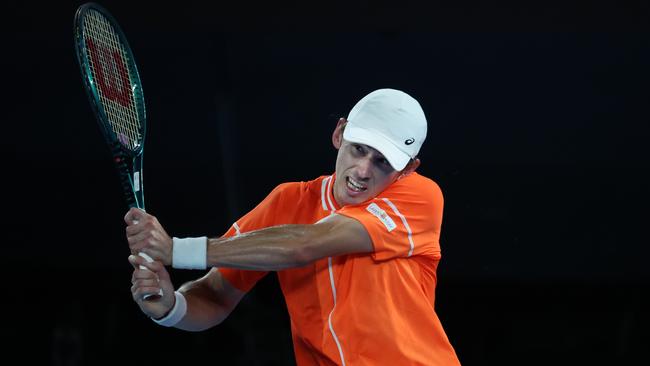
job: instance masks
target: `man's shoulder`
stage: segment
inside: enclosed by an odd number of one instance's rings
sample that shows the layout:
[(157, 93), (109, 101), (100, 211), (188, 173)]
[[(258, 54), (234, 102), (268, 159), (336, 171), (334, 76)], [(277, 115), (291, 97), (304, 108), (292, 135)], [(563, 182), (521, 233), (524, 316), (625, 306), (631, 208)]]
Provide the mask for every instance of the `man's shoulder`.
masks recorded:
[(442, 191), (439, 185), (432, 179), (415, 172), (414, 172), (390, 185), (392, 186), (385, 192), (388, 194), (396, 194), (409, 192), (413, 193), (437, 196), (442, 197)]
[(279, 184), (269, 196), (267, 200), (273, 209), (273, 224), (298, 223), (313, 223), (314, 212), (320, 212), (322, 203), (321, 190), (322, 185), (327, 183), (327, 176), (323, 176), (312, 180), (287, 182)]
[(437, 183), (431, 179), (414, 172), (403, 178), (395, 182), (374, 199), (372, 201), (380, 200), (396, 206), (400, 210), (408, 211), (417, 208), (427, 211), (434, 210), (442, 207), (444, 203), (444, 199), (441, 189)]
[(324, 175), (311, 180), (305, 181), (297, 181), (285, 182), (277, 185), (273, 191), (274, 194), (280, 195), (284, 197), (296, 197), (306, 195), (320, 195), (323, 183), (331, 176)]

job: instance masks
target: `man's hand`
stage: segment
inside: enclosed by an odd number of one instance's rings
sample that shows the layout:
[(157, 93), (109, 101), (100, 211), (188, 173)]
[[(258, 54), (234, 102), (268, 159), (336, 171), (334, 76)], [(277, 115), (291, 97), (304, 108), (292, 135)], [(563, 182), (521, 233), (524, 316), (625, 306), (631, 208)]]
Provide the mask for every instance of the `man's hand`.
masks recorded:
[[(158, 319), (162, 318), (171, 310), (174, 305), (175, 301), (174, 289), (168, 273), (162, 263), (156, 261), (150, 262), (140, 256), (134, 255), (130, 255), (128, 260), (133, 265), (134, 269), (131, 280), (132, 284), (131, 290), (133, 299), (139, 306), (143, 313), (153, 318)], [(144, 296), (149, 295), (157, 295), (162, 287), (163, 296), (144, 300)], [(141, 265), (147, 268), (141, 270)]]
[(131, 208), (127, 213), (124, 218), (127, 225), (126, 230), (126, 234), (131, 253), (136, 254), (142, 252), (148, 255), (155, 260), (161, 262), (165, 265), (171, 265), (172, 261), (172, 238), (168, 235), (155, 217), (137, 208)]

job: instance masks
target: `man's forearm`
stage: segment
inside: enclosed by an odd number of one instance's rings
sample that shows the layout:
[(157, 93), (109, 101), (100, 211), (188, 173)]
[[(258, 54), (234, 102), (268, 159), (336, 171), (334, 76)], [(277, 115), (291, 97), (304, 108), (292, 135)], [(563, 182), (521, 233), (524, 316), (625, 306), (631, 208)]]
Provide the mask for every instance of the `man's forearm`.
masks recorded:
[(318, 234), (319, 229), (312, 225), (283, 225), (263, 229), (228, 238), (214, 238), (208, 240), (207, 259), (208, 266), (217, 267), (225, 267), (252, 270), (271, 271), (303, 266), (313, 260), (313, 247), (317, 246)]
[(237, 303), (229, 304), (223, 299), (218, 298), (219, 295), (209, 288), (207, 276), (205, 278), (195, 281), (187, 283), (180, 287), (178, 291), (182, 293), (186, 300), (187, 304), (187, 311), (182, 319), (173, 327), (188, 331), (201, 331), (212, 327), (219, 324), (226, 319)]
[(371, 239), (363, 225), (357, 220), (338, 215), (331, 215), (315, 224), (305, 225), (281, 225), (253, 231), (229, 238), (208, 239), (207, 252), (207, 265), (213, 267), (225, 267), (249, 270), (272, 271), (300, 267), (319, 259), (331, 256), (336, 256), (353, 253), (370, 252), (374, 250)]

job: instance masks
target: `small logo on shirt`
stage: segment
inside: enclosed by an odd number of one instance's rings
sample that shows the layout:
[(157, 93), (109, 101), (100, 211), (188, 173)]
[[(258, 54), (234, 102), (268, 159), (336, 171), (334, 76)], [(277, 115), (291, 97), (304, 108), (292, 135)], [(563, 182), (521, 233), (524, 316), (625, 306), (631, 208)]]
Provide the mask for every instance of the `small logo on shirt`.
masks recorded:
[(406, 142), (403, 142), (407, 145), (410, 145), (414, 143), (415, 142), (414, 138), (410, 138), (404, 141)]
[(388, 214), (375, 203), (371, 203), (371, 204), (367, 206), (366, 210), (376, 217), (382, 222), (389, 232), (396, 228), (396, 224)]

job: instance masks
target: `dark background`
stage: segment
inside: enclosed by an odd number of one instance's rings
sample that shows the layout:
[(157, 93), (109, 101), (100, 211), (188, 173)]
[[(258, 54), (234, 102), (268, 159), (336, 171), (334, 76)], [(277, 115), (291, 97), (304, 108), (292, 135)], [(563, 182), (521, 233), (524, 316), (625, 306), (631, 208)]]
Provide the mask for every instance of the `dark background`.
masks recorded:
[[(220, 235), (280, 182), (310, 179), (333, 172), (336, 153), (329, 139), (338, 117), (345, 116), (357, 100), (376, 88), (390, 87), (404, 90), (419, 99), (429, 120), (429, 135), (421, 153), (420, 172), (438, 182), (446, 196), (436, 309), (463, 365), (647, 365), (648, 293), (648, 157), (650, 77), (650, 5), (645, 1), (521, 2), (436, 2), (351, 0), (306, 2), (100, 2), (119, 20), (135, 54), (144, 87), (148, 118), (145, 167), (147, 207), (174, 236)], [(266, 276), (222, 325), (200, 334), (159, 327), (142, 315), (129, 296), (131, 270), (122, 218), (126, 211), (115, 171), (87, 100), (75, 58), (72, 34), (73, 13), (82, 2), (8, 2), (2, 12), (2, 144), (3, 168), (2, 347), (23, 360), (45, 365), (142, 365), (205, 361), (217, 365), (294, 365), (287, 315), (275, 276)], [(177, 286), (201, 273), (171, 270)]]

